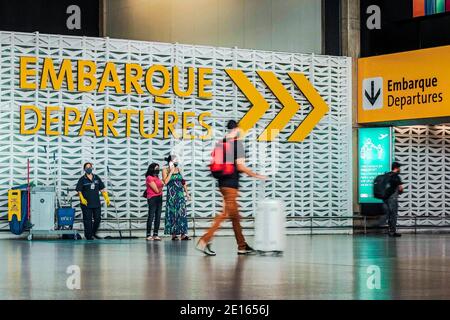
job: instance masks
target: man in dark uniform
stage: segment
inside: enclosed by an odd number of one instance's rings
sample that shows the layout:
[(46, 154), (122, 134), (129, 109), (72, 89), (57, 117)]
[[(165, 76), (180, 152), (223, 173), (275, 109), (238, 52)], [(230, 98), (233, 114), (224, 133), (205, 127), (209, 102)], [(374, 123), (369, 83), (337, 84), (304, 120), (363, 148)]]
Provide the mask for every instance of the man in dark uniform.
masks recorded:
[(85, 173), (79, 180), (76, 187), (80, 200), (80, 204), (83, 216), (83, 220), (85, 237), (87, 240), (100, 239), (96, 234), (98, 230), (101, 222), (101, 205), (99, 193), (101, 192), (108, 207), (110, 204), (110, 200), (102, 180), (97, 175), (93, 174), (93, 165), (90, 163), (85, 163), (83, 168)]
[(383, 200), (383, 207), (384, 211), (387, 216), (389, 229), (389, 236), (394, 237), (399, 237), (402, 235), (396, 232), (397, 225), (398, 205), (398, 198), (399, 194), (403, 193), (404, 189), (403, 187), (403, 183), (399, 175), (401, 170), (400, 169), (401, 165), (397, 162), (392, 162), (392, 170), (389, 174), (391, 178), (390, 182), (393, 193), (387, 199)]

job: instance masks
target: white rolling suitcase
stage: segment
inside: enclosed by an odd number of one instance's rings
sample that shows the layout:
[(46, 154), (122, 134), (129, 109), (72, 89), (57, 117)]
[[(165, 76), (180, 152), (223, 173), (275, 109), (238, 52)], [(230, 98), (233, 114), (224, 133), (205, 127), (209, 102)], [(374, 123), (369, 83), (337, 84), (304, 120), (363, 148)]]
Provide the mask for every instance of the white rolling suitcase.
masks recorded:
[(281, 255), (285, 249), (286, 237), (286, 220), (284, 207), (284, 203), (281, 200), (264, 198), (264, 183), (262, 182), (259, 198), (258, 208), (255, 217), (255, 223), (254, 230), (255, 234), (254, 245), (254, 249), (261, 254), (271, 253), (275, 255)]

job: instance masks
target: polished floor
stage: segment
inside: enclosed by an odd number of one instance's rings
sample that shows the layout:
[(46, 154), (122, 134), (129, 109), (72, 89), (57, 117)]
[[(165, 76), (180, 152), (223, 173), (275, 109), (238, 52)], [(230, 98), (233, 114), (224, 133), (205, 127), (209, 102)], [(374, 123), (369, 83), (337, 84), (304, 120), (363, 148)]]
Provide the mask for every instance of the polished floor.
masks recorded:
[[(261, 256), (237, 256), (233, 237), (219, 237), (215, 239), (214, 248), (219, 254), (215, 257), (206, 257), (194, 249), (195, 241), (183, 242), (173, 242), (169, 240), (148, 243), (143, 240), (102, 240), (93, 242), (62, 240), (46, 240), (29, 242), (25, 240), (0, 240), (0, 299), (450, 299), (450, 235), (405, 235), (397, 240), (380, 236), (319, 235), (315, 236), (289, 236), (285, 253), (283, 257)], [(67, 284), (69, 275), (67, 271), (70, 266), (79, 266), (81, 290), (68, 289)]]

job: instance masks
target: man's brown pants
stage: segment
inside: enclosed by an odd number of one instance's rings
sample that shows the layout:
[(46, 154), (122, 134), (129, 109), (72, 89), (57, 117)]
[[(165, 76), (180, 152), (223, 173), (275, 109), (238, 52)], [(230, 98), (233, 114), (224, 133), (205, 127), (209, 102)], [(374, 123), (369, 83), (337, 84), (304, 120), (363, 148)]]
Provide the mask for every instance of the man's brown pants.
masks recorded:
[(224, 220), (229, 219), (232, 221), (233, 228), (239, 250), (246, 248), (246, 244), (245, 239), (242, 233), (242, 229), (240, 223), (240, 218), (237, 201), (238, 189), (233, 188), (221, 187), (219, 191), (223, 194), (224, 204), (223, 211), (215, 217), (213, 224), (203, 237), (200, 239), (206, 243), (209, 243), (212, 238), (219, 227)]

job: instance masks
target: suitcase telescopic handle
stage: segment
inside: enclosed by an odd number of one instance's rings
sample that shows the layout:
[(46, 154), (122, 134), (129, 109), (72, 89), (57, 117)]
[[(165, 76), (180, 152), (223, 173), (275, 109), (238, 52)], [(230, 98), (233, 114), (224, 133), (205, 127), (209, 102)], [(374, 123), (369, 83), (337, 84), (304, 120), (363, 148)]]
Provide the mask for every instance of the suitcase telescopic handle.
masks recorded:
[(261, 180), (259, 181), (258, 192), (258, 196), (259, 200), (263, 200), (265, 197), (265, 183), (267, 183), (263, 180)]

